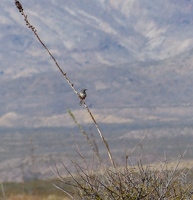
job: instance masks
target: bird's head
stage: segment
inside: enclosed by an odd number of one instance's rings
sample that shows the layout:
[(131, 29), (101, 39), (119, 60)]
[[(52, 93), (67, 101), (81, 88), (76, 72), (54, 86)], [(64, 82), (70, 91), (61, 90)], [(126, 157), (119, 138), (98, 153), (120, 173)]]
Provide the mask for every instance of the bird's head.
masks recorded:
[(87, 89), (82, 89), (81, 92), (84, 92), (82, 93), (86, 92)]

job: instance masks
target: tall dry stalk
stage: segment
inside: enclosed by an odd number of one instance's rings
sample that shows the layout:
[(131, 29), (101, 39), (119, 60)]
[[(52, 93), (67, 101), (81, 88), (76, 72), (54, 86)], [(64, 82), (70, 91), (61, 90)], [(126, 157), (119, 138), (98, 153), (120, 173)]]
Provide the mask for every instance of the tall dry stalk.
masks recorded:
[[(36, 28), (32, 25), (28, 19), (28, 17), (24, 12), (23, 6), (22, 5), (20, 1), (16, 0), (15, 0), (15, 4), (21, 14), (24, 18), (24, 20), (26, 23), (26, 24), (32, 31), (38, 40), (47, 52), (54, 62), (55, 65), (59, 70), (63, 76), (66, 80), (69, 85), (78, 97), (79, 99), (79, 94), (75, 88), (74, 85), (67, 76), (67, 73), (63, 71), (59, 64), (53, 55), (47, 47), (43, 41), (38, 34)], [(114, 169), (116, 169), (116, 166), (110, 150), (108, 144), (101, 131), (98, 124), (95, 119), (94, 116), (84, 100), (82, 101), (90, 116), (95, 125), (96, 128), (107, 150), (108, 155)]]

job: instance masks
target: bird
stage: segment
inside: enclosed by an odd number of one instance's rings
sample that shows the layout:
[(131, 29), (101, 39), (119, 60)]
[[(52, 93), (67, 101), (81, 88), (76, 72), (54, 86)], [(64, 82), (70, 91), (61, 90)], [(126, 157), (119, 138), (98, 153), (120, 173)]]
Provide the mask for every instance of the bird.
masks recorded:
[(80, 105), (81, 106), (83, 102), (83, 101), (86, 97), (87, 96), (86, 91), (88, 89), (82, 89), (79, 94), (79, 98), (81, 99), (80, 102), (79, 106)]

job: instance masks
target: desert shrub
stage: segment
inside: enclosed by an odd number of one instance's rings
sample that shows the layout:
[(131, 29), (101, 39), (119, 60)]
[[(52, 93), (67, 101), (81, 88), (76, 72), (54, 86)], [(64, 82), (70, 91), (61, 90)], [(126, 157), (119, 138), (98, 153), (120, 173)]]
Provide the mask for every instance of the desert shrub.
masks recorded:
[[(177, 199), (185, 200), (192, 199), (192, 185), (188, 178), (190, 171), (189, 169), (180, 169), (179, 165), (182, 161), (182, 157), (177, 158), (177, 160), (172, 162), (172, 167), (170, 162), (164, 161), (158, 164), (144, 165), (141, 162), (141, 158), (138, 162), (136, 166), (129, 166), (127, 165), (114, 168), (101, 163), (95, 168), (93, 162), (91, 166), (91, 164), (87, 162), (83, 156), (81, 157), (84, 161), (84, 165), (80, 164), (75, 161), (71, 160), (76, 169), (76, 173), (72, 173), (63, 163), (63, 166), (68, 173), (72, 179), (66, 181), (65, 177), (61, 176), (59, 171), (57, 168), (57, 164), (55, 170), (57, 177), (58, 175), (59, 180), (54, 183), (55, 186), (70, 195), (71, 199), (82, 199), (87, 200), (91, 199), (102, 200), (113, 200), (111, 199), (120, 200), (142, 200), (140, 199), (149, 200), (153, 200), (157, 199), (164, 200), (179, 200)], [(68, 184), (72, 186), (73, 190), (67, 191), (61, 186), (64, 184)], [(126, 157), (126, 161), (129, 159)]]

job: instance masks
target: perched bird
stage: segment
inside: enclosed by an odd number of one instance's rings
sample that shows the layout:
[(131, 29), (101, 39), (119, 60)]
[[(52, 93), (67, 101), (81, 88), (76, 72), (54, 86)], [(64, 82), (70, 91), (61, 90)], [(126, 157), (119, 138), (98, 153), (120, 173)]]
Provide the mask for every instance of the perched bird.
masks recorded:
[(79, 94), (79, 98), (81, 99), (80, 102), (79, 106), (80, 105), (81, 106), (83, 102), (83, 101), (86, 97), (87, 96), (86, 91), (88, 89), (82, 89)]

